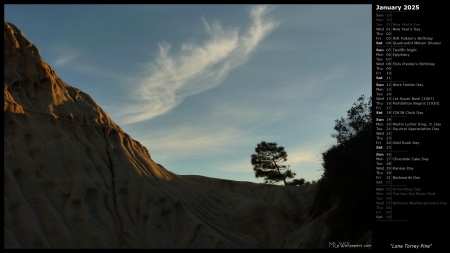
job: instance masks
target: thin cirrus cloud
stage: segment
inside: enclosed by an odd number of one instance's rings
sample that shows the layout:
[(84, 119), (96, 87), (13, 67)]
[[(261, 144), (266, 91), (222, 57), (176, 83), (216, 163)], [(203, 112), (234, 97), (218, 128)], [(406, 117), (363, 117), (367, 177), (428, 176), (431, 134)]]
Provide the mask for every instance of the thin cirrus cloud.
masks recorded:
[(179, 55), (172, 54), (170, 44), (164, 43), (159, 44), (159, 53), (157, 59), (148, 65), (148, 74), (137, 82), (137, 87), (131, 96), (134, 101), (121, 110), (124, 125), (144, 121), (166, 113), (174, 108), (183, 101), (186, 97), (201, 93), (220, 84), (231, 70), (245, 63), (261, 41), (279, 24), (265, 17), (268, 11), (268, 6), (256, 6), (251, 8), (250, 17), (250, 23), (247, 30), (242, 34), (238, 28), (225, 28), (218, 22), (209, 23), (203, 19), (204, 28), (209, 38), (202, 44), (183, 43)]
[(251, 163), (251, 159), (249, 154), (248, 156), (248, 159), (237, 162), (226, 164), (219, 166), (218, 167), (219, 170), (228, 172), (237, 173), (241, 173), (252, 172), (253, 174), (253, 167)]
[(55, 67), (60, 67), (64, 66), (73, 61), (80, 56), (76, 53), (74, 51), (66, 50), (59, 50), (57, 51), (61, 51), (58, 55), (58, 56), (53, 62), (51, 65)]
[(155, 143), (151, 151), (152, 154), (158, 154), (158, 159), (163, 160), (167, 154), (172, 154), (176, 153), (178, 158), (181, 157), (194, 157), (218, 154), (229, 152), (235, 146), (249, 141), (253, 137), (249, 136), (244, 136), (242, 132), (237, 129), (229, 128), (218, 131), (208, 131), (207, 127), (203, 128), (195, 127), (188, 127), (184, 126), (165, 132), (159, 132), (154, 135), (143, 136), (142, 139), (149, 143)]
[(89, 58), (87, 53), (82, 51), (73, 49), (70, 45), (58, 45), (53, 48), (54, 58), (56, 59), (51, 60), (51, 66), (56, 69), (54, 70), (61, 71), (69, 69), (72, 72), (76, 72), (80, 74), (87, 75), (93, 75), (97, 77), (113, 79), (119, 79), (124, 78), (119, 74), (113, 73), (107, 69), (98, 66), (94, 64), (90, 64), (88, 60)]

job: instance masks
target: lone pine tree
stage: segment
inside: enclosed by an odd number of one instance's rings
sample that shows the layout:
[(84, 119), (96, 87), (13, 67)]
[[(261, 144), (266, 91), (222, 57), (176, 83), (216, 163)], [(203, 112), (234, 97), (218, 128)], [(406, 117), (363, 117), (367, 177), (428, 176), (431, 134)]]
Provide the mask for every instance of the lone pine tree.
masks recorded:
[(286, 179), (289, 178), (294, 178), (295, 174), (289, 169), (289, 165), (282, 164), (287, 161), (287, 153), (283, 146), (278, 146), (276, 142), (269, 142), (263, 141), (256, 145), (258, 146), (255, 149), (255, 153), (251, 155), (251, 163), (255, 172), (255, 177), (263, 177), (266, 183), (274, 184), (278, 182), (283, 181), (284, 185), (289, 185), (297, 183), (301, 185), (300, 180), (295, 180), (292, 182), (287, 182)]

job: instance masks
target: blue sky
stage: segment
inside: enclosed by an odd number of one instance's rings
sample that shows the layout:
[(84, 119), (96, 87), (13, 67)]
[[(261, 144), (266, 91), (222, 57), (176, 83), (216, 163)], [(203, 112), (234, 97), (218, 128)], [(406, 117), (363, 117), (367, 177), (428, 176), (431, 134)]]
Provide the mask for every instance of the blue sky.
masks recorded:
[(171, 171), (180, 175), (197, 175), (241, 181), (263, 182), (262, 178), (255, 178), (249, 158), (260, 141), (273, 141), (284, 147), (288, 154), (287, 163), (300, 179), (317, 180), (322, 175), (321, 153), (337, 141), (331, 137), (335, 120), (343, 116), (361, 94), (371, 95), (371, 5), (301, 5), (163, 5), (22, 5), (4, 5), (4, 18), (18, 27), (39, 50), (43, 58), (65, 82), (88, 93), (124, 131), (147, 148), (154, 161), (163, 165)]

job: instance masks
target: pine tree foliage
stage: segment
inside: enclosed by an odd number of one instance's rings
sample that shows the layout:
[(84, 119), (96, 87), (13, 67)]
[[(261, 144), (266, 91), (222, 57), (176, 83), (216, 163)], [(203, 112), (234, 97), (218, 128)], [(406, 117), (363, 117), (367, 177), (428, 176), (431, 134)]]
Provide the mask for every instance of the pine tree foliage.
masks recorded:
[(284, 185), (288, 185), (291, 183), (285, 180), (293, 178), (296, 174), (289, 169), (289, 165), (284, 164), (287, 160), (287, 153), (283, 146), (278, 146), (276, 142), (269, 142), (263, 141), (259, 143), (255, 149), (255, 153), (251, 155), (251, 163), (255, 172), (255, 177), (261, 177), (265, 179), (265, 183), (274, 184), (283, 181)]

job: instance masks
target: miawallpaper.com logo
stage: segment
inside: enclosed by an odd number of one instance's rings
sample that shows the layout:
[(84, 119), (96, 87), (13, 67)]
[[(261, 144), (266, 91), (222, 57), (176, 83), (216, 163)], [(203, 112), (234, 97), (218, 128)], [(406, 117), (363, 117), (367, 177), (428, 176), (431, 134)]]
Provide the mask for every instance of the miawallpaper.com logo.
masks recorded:
[(334, 249), (343, 248), (370, 248), (373, 246), (369, 244), (350, 244), (350, 242), (329, 242), (328, 245), (329, 248), (336, 248)]

